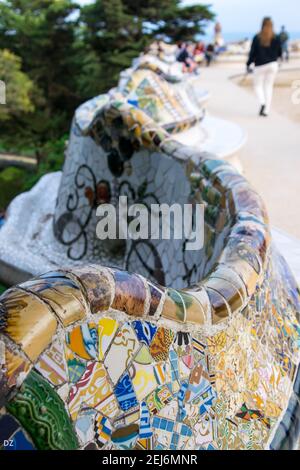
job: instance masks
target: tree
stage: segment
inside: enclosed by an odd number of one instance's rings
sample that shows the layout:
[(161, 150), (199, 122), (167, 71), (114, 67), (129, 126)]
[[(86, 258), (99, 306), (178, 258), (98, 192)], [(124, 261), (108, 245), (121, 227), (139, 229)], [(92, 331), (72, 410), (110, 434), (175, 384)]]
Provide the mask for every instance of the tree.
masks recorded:
[(79, 9), (71, 0), (6, 0), (0, 4), (0, 48), (8, 48), (18, 56), (22, 58), (23, 68), (40, 92), (40, 101), (37, 113), (31, 119), (33, 129), (37, 134), (49, 131), (51, 134), (52, 120), (55, 119), (57, 126), (64, 124), (70, 117), (74, 109), (81, 101), (80, 97), (76, 92), (76, 69), (74, 65), (74, 58), (76, 34), (76, 18), (72, 17)]
[(0, 78), (6, 85), (6, 105), (0, 105), (0, 121), (6, 121), (15, 117), (19, 116), (24, 113), (32, 113), (34, 110), (34, 105), (31, 97), (33, 89), (33, 83), (26, 74), (21, 71), (21, 59), (8, 50), (0, 50)]
[[(213, 17), (209, 7), (203, 6), (183, 7), (178, 0), (95, 0), (92, 4), (82, 7), (71, 0), (1, 0), (0, 5), (0, 49), (8, 49), (22, 60), (22, 70), (34, 84), (31, 98), (36, 110), (29, 115), (26, 111), (15, 122), (14, 133), (24, 134), (43, 145), (50, 139), (56, 138), (67, 131), (75, 109), (80, 103), (97, 94), (106, 92), (116, 84), (121, 71), (129, 66), (134, 58), (155, 38), (161, 37), (168, 41), (194, 38)], [(0, 133), (7, 132), (2, 126)]]
[(208, 22), (213, 20), (215, 16), (211, 11), (209, 7), (205, 5), (195, 5), (183, 7), (180, 6), (179, 2), (172, 2), (177, 4), (173, 11), (170, 8), (163, 17), (160, 23), (157, 33), (175, 42), (178, 41), (185, 41), (194, 40), (199, 35), (203, 34), (206, 26)]
[(116, 81), (121, 70), (129, 66), (133, 58), (137, 56), (154, 38), (161, 38), (168, 42), (180, 40), (190, 40), (202, 33), (205, 26), (214, 16), (209, 7), (201, 5), (182, 7), (179, 0), (149, 0), (137, 2), (136, 0), (97, 0), (92, 4), (81, 8), (81, 15), (80, 19), (84, 29), (85, 42), (90, 45), (100, 59), (102, 66), (102, 72), (99, 78), (102, 90), (106, 91)]

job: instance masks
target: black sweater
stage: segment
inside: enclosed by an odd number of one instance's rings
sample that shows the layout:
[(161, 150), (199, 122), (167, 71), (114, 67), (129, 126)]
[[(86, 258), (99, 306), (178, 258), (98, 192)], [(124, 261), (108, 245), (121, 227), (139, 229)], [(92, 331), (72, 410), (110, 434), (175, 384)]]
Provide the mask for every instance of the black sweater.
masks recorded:
[(257, 66), (265, 65), (266, 64), (277, 61), (282, 55), (282, 48), (280, 40), (278, 36), (274, 37), (271, 43), (268, 47), (261, 45), (259, 35), (256, 35), (253, 40), (249, 57), (247, 64), (249, 67), (253, 62)]

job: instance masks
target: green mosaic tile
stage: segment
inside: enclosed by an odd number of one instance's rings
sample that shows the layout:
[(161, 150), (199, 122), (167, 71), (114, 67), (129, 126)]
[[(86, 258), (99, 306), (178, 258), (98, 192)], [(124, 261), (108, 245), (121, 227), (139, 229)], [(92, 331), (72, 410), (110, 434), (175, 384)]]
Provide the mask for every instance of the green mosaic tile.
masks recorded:
[(7, 410), (14, 415), (31, 437), (37, 448), (41, 450), (73, 450), (78, 448), (78, 442), (69, 417), (67, 413), (63, 402), (53, 388), (36, 372), (32, 371), (23, 383), (20, 389), (16, 395), (7, 405)]

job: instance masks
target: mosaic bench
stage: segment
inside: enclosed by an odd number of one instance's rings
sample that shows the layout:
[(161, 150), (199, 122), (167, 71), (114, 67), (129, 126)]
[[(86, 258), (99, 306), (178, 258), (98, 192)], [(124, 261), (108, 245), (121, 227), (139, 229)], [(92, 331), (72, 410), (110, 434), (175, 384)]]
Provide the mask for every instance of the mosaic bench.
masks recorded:
[(299, 437), (299, 294), (284, 261), (275, 254), (264, 261), (261, 250), (234, 238), (223, 254), (223, 260), (207, 278), (188, 290), (165, 289), (138, 275), (92, 265), (67, 271), (52, 272), (9, 290), (0, 299), (1, 322), (0, 331), (0, 435), (17, 449), (135, 449), (139, 450), (188, 449), (294, 449)]
[[(191, 255), (186, 255), (175, 248), (178, 265), (185, 265), (185, 274), (174, 266), (170, 275), (172, 279), (156, 276), (157, 281), (175, 287), (182, 287), (196, 281), (214, 261), (227, 231), (222, 229), (228, 222), (224, 208), (213, 207), (221, 195), (210, 188), (195, 166), (206, 154), (192, 147), (183, 146), (177, 142), (162, 128), (143, 112), (126, 103), (124, 99), (113, 101), (109, 95), (102, 95), (82, 105), (77, 111), (73, 121), (63, 174), (48, 174), (30, 192), (20, 195), (11, 203), (6, 222), (0, 233), (0, 259), (5, 267), (5, 276), (11, 268), (16, 270), (11, 276), (20, 279), (18, 270), (24, 278), (24, 273), (28, 273), (27, 277), (41, 273), (41, 269), (52, 270), (63, 265), (67, 266), (91, 262), (100, 262), (105, 265), (114, 264), (136, 272), (136, 264), (129, 260), (130, 245), (123, 247), (124, 254), (114, 256), (111, 249), (97, 239), (95, 231), (97, 223), (96, 206), (102, 202), (116, 201), (120, 195), (127, 195), (135, 203), (143, 199), (154, 202), (184, 204), (196, 198), (204, 199), (207, 206), (206, 215), (207, 219), (206, 228), (207, 247), (192, 260)], [(141, 272), (148, 278), (150, 269), (162, 272), (168, 262), (162, 248), (155, 247), (153, 256), (155, 260), (150, 268)], [(204, 250), (214, 251), (214, 257), (207, 258)], [(143, 244), (140, 249), (153, 250)], [(131, 253), (136, 260), (137, 253)]]
[[(167, 132), (141, 111), (123, 101), (108, 102), (99, 110), (99, 104), (90, 101), (90, 115), (86, 109), (87, 104), (77, 111), (71, 134), (69, 146), (54, 215), (54, 234), (61, 253), (74, 264), (100, 261), (106, 265), (119, 266), (133, 272), (137, 272), (152, 280), (164, 285), (175, 287), (184, 287), (202, 278), (215, 262), (219, 255), (229, 230), (231, 216), (226, 207), (225, 198), (217, 189), (213, 188), (202, 169), (201, 162), (205, 154), (177, 143)], [(99, 204), (112, 203), (117, 207), (120, 196), (127, 196), (128, 205), (143, 204), (149, 207), (153, 204), (178, 204), (182, 209), (185, 204), (201, 202), (205, 205), (205, 215), (206, 219), (204, 228), (206, 244), (203, 248), (196, 251), (185, 251), (187, 238), (167, 242), (163, 239), (114, 241), (110, 240), (99, 240), (95, 233), (99, 220), (96, 209)], [(237, 182), (241, 176), (233, 169), (221, 161), (222, 169), (234, 172)], [(214, 161), (212, 165), (219, 164)]]
[[(68, 241), (60, 231), (64, 231), (63, 225), (70, 229), (72, 209), (64, 220), (60, 219), (59, 230), (56, 223), (55, 237), (53, 233), (53, 219), (57, 220), (62, 214), (63, 208), (57, 208), (57, 202), (65, 205), (67, 196), (76, 198), (77, 190), (75, 178), (86, 178), (89, 171), (90, 183), (86, 189), (98, 192), (106, 189), (103, 185), (97, 186), (101, 180), (100, 175), (103, 170), (99, 165), (98, 159), (104, 158), (99, 145), (94, 145), (88, 133), (90, 124), (102, 111), (103, 107), (115, 101), (116, 97), (124, 101), (129, 98), (130, 90), (129, 78), (134, 90), (139, 87), (140, 82), (143, 78), (154, 86), (152, 96), (147, 96), (150, 87), (141, 87), (141, 98), (145, 104), (144, 110), (178, 140), (184, 144), (197, 146), (198, 150), (194, 154), (199, 154), (199, 136), (203, 134), (205, 140), (214, 129), (214, 138), (208, 138), (209, 150), (214, 151), (214, 142), (218, 143), (217, 147), (220, 152), (223, 144), (219, 142), (221, 134), (219, 130), (224, 127), (226, 136), (230, 135), (230, 130), (225, 122), (207, 117), (203, 120), (203, 105), (196, 105), (197, 100), (194, 95), (186, 91), (186, 82), (180, 94), (176, 88), (172, 89), (168, 82), (163, 77), (143, 68), (139, 68), (123, 81), (118, 90), (112, 90), (106, 95), (102, 95), (84, 104), (76, 111), (63, 176), (60, 172), (46, 175), (30, 192), (21, 194), (11, 203), (5, 224), (0, 233), (0, 281), (9, 284), (14, 284), (41, 272), (42, 267), (47, 270), (55, 269), (59, 266), (72, 264), (77, 261), (67, 253), (65, 247), (69, 244), (70, 251), (76, 228)], [(81, 255), (82, 249), (79, 249), (79, 263), (96, 260), (108, 265), (108, 260), (100, 254), (96, 245), (94, 254)], [(77, 245), (83, 241), (92, 224), (90, 220), (85, 219), (84, 213), (91, 210), (86, 203), (85, 208), (78, 218), (79, 225), (84, 218), (87, 222), (81, 231)], [(138, 119), (144, 113), (135, 113)], [(124, 166), (130, 166), (127, 161)], [(97, 180), (94, 185), (94, 175)], [(176, 148), (175, 141), (172, 147)], [(35, 207), (34, 213), (31, 207)], [(71, 171), (72, 175), (67, 174)]]
[[(177, 143), (142, 112), (123, 102), (110, 103), (104, 96), (102, 109), (90, 102), (90, 114), (79, 109), (73, 124), (71, 140), (54, 221), (57, 244), (67, 253), (72, 243), (63, 245), (58, 220), (67, 221), (72, 217), (87, 217), (88, 225), (93, 219), (96, 204), (104, 202), (132, 160), (132, 170), (136, 171), (135, 152), (144, 158), (142, 168), (153, 154), (157, 162), (171, 159), (170, 178), (174, 168), (184, 170), (196, 201), (205, 203), (205, 245), (202, 253), (194, 253), (195, 269), (180, 273), (182, 263), (175, 256), (159, 270), (150, 270), (142, 277), (144, 264), (138, 265), (134, 274), (116, 267), (104, 267), (73, 259), (73, 267), (48, 273), (8, 290), (0, 299), (1, 435), (17, 448), (58, 449), (294, 449), (298, 443), (300, 428), (299, 392), (300, 326), (299, 322), (300, 300), (299, 290), (286, 263), (272, 245), (266, 211), (260, 198), (243, 177), (228, 163), (211, 159), (195, 150)], [(89, 157), (100, 165), (99, 174), (91, 178), (89, 173), (77, 174), (83, 154), (86, 159), (84, 170), (89, 166)], [(109, 169), (111, 188), (100, 186), (98, 179)], [(170, 272), (177, 274), (162, 285), (157, 281)], [(106, 156), (109, 168), (102, 167), (100, 155)], [(71, 189), (70, 181), (74, 181), (81, 196)], [(78, 255), (80, 243), (75, 250)], [(90, 186), (95, 181), (95, 190)]]
[(153, 62), (156, 58), (147, 59), (148, 56), (142, 56), (134, 67), (122, 72), (117, 90), (137, 107), (143, 110), (157, 122), (173, 134), (175, 139), (184, 144), (196, 146), (203, 151), (211, 152), (218, 157), (229, 161), (241, 171), (242, 167), (238, 155), (245, 144), (247, 139), (247, 133), (235, 123), (207, 114), (205, 106), (210, 97), (209, 93), (201, 88), (201, 79), (195, 77), (177, 76), (177, 81), (173, 80), (157, 62)]
[[(299, 391), (300, 329), (300, 296), (298, 288), (285, 261), (273, 246), (265, 207), (259, 196), (232, 166), (192, 147), (180, 144), (167, 131), (141, 110), (108, 94), (93, 99), (78, 109), (73, 121), (63, 174), (46, 175), (29, 193), (18, 196), (10, 206), (8, 218), (0, 233), (0, 259), (25, 273), (39, 276), (7, 291), (0, 299), (0, 435), (19, 449), (291, 449), (296, 447), (300, 430)], [(202, 250), (186, 253), (185, 240), (147, 243), (102, 243), (96, 237), (96, 206), (109, 202), (116, 205), (121, 194), (138, 203), (202, 203), (205, 207), (205, 243)]]

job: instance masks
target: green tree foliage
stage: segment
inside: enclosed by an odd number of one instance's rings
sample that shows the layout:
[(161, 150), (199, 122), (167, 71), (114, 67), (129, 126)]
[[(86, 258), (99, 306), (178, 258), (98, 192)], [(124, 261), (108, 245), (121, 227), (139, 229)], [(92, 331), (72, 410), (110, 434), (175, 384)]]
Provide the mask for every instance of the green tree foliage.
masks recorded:
[(26, 176), (26, 170), (21, 169), (17, 168), (10, 167), (5, 169), (0, 172), (0, 189), (1, 187), (0, 196), (0, 209), (6, 208), (9, 203), (23, 188), (25, 182)]
[(205, 30), (205, 27), (209, 21), (213, 20), (215, 15), (211, 11), (209, 7), (204, 5), (198, 5), (188, 6), (181, 8), (178, 1), (176, 1), (176, 6), (173, 10), (171, 9), (167, 10), (166, 16), (162, 21), (160, 26), (158, 32), (163, 37), (167, 37), (175, 42), (180, 41), (187, 41), (194, 40), (199, 34), (203, 34)]
[[(0, 49), (8, 49), (21, 59), (23, 71), (35, 85), (32, 94), (32, 106), (35, 105), (35, 112), (21, 116), (14, 122), (18, 132), (23, 135), (29, 133), (35, 141), (45, 142), (50, 138), (54, 138), (66, 131), (75, 108), (83, 101), (96, 94), (106, 91), (115, 84), (121, 70), (129, 66), (132, 60), (155, 38), (159, 37), (169, 41), (181, 39), (191, 39), (197, 34), (203, 32), (203, 26), (214, 17), (208, 6), (183, 7), (178, 0), (95, 0), (92, 4), (81, 7), (72, 0), (2, 0), (0, 4)], [(25, 96), (27, 88), (23, 90)]]
[(33, 88), (33, 83), (24, 72), (21, 71), (21, 59), (8, 50), (0, 50), (0, 79), (6, 84), (6, 100), (7, 104), (0, 106), (0, 122), (6, 121), (15, 117), (22, 115), (22, 113), (29, 113), (34, 111), (34, 106), (31, 99), (31, 96)]
[(182, 40), (192, 40), (199, 34), (203, 33), (204, 27), (214, 16), (209, 7), (201, 5), (186, 7), (181, 6), (181, 2), (177, 0), (150, 0), (146, 1), (126, 0), (96, 0), (93, 4), (83, 7), (81, 11), (81, 21), (84, 26), (85, 41), (96, 53), (103, 65), (102, 72), (99, 77), (101, 88), (104, 92), (111, 85), (112, 81), (116, 81), (121, 70), (129, 66), (133, 58), (137, 56), (144, 48), (156, 38), (160, 38), (168, 42)]
[(25, 126), (31, 126), (34, 135), (43, 135), (47, 137), (52, 135), (53, 127), (58, 129), (66, 124), (74, 108), (82, 100), (76, 91), (76, 72), (73, 59), (75, 51), (74, 47), (76, 34), (75, 29), (77, 21), (72, 21), (72, 16), (78, 9), (71, 0), (6, 0), (0, 4), (0, 48), (8, 48), (18, 56), (22, 58), (23, 68), (35, 85), (39, 104), (35, 116), (30, 116), (30, 121), (25, 120)]
[(7, 287), (1, 284), (0, 285), (0, 295), (4, 293), (7, 288)]
[[(92, 4), (84, 6), (77, 5), (76, 0), (0, 0), (0, 78), (7, 83), (7, 105), (0, 108), (0, 149), (27, 154), (38, 154), (40, 164), (36, 174), (27, 174), (2, 172), (0, 180), (0, 194), (4, 186), (12, 197), (19, 190), (29, 189), (36, 179), (46, 172), (58, 169), (62, 164), (64, 142), (74, 110), (82, 102), (115, 86), (119, 75), (144, 48), (157, 38), (169, 41), (193, 39), (214, 16), (209, 7), (201, 5), (186, 7), (176, 0), (95, 0)], [(10, 184), (15, 179), (17, 184), (10, 193)], [(6, 205), (9, 198), (1, 202)]]

